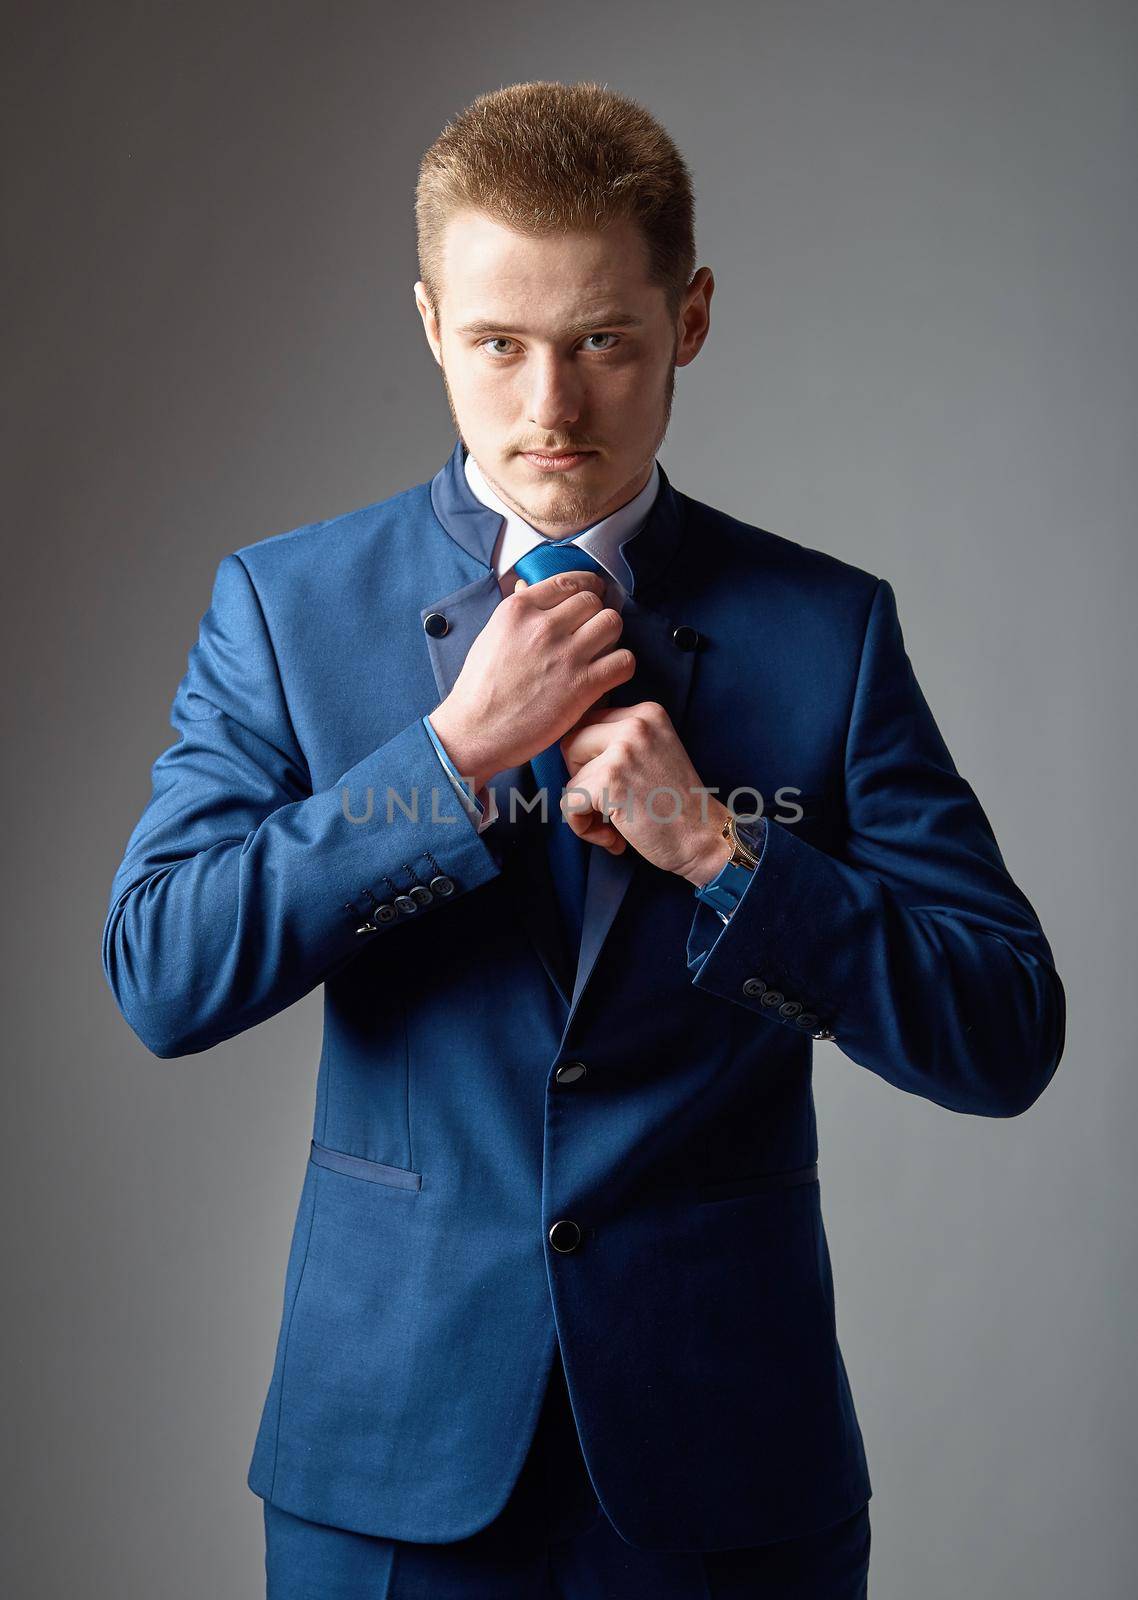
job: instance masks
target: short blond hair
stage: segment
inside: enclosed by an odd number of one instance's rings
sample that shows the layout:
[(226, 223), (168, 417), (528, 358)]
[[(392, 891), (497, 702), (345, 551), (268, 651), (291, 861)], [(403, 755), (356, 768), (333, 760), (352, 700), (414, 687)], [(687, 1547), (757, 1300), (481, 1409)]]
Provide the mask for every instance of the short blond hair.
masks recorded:
[(419, 275), (434, 311), (441, 309), (443, 253), (446, 225), (456, 211), (473, 209), (518, 232), (537, 237), (567, 231), (604, 230), (610, 223), (628, 219), (638, 224), (648, 247), (648, 279), (664, 289), (669, 315), (674, 321), (695, 269), (694, 206), (690, 173), (676, 146), (662, 125), (639, 103), (590, 81), (570, 84), (541, 80), (510, 85), (478, 96), (446, 126), (421, 158), (415, 204)]

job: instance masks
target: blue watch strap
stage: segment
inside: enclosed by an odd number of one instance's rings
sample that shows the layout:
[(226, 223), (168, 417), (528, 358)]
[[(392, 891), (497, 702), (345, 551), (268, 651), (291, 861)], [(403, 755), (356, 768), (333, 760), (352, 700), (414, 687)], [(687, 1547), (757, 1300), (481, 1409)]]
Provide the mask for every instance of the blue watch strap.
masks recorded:
[[(755, 869), (728, 860), (712, 880), (693, 891), (696, 898), (712, 907), (726, 925)], [(760, 857), (763, 851), (767, 827), (766, 819), (760, 816), (736, 822), (737, 831), (756, 856)]]
[(712, 907), (726, 924), (752, 876), (753, 869), (728, 861), (720, 870), (714, 878), (694, 891), (694, 897)]

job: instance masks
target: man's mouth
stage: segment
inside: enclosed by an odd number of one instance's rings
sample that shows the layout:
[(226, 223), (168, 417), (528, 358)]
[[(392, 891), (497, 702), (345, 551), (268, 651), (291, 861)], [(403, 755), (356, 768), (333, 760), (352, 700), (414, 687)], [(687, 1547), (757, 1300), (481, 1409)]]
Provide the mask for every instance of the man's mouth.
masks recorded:
[(567, 471), (587, 460), (595, 451), (560, 451), (558, 452), (523, 452), (524, 458), (536, 468), (545, 471)]

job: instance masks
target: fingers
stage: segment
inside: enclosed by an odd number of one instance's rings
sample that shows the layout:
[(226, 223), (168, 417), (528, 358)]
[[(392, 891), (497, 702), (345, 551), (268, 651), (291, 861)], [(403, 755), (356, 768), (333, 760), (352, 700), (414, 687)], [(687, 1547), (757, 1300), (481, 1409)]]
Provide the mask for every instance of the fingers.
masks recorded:
[(565, 819), (565, 825), (569, 825), (582, 841), (609, 849), (610, 853), (617, 854), (621, 853), (627, 845), (627, 840), (612, 823), (605, 820), (596, 811), (583, 814), (571, 814), (576, 820)]
[(525, 592), (530, 603), (545, 609), (550, 609), (584, 591), (590, 591), (604, 598), (604, 581), (601, 574), (586, 570), (576, 571), (572, 570), (554, 574), (531, 585), (519, 576), (516, 580), (514, 592)]
[[(636, 672), (636, 659), (629, 647), (621, 646), (599, 654), (591, 661), (587, 669), (587, 677), (592, 693), (593, 702), (616, 687), (630, 680)], [(615, 715), (627, 715), (627, 708), (615, 708)]]
[(579, 643), (587, 652), (587, 663), (592, 663), (603, 653), (607, 653), (622, 633), (623, 623), (619, 613), (613, 608), (606, 608), (586, 615), (576, 628)]

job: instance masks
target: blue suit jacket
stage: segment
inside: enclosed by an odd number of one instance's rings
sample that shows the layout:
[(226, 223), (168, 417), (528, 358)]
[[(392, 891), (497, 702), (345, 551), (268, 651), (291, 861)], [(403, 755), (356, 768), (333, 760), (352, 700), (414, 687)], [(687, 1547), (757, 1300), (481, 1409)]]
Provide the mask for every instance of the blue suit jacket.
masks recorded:
[(367, 508), (255, 542), (224, 558), (170, 717), (180, 737), (152, 766), (153, 792), (113, 881), (103, 943), (104, 972), (128, 1024), (158, 1057), (192, 1055), (259, 1023), (323, 983), (325, 1022), (310, 1150), (298, 1152), (299, 1205), (286, 1271), (279, 1341), (247, 1482), (257, 1494), (302, 1517), (413, 1542), (460, 1540), (500, 1511), (525, 1458), (558, 1339), (584, 1453), (604, 1510), (629, 1543), (666, 1550), (736, 1547), (795, 1536), (843, 1517), (871, 1495), (863, 1443), (836, 1334), (833, 1277), (821, 1212), (811, 1039), (830, 1035), (849, 1061), (952, 1111), (1003, 1118), (1029, 1108), (1056, 1069), (1064, 1040), (1065, 996), (1037, 917), (1007, 871), (981, 806), (945, 747), (907, 659), (891, 585), (863, 570), (732, 518), (662, 483), (646, 525), (623, 549), (636, 577), (621, 633), (638, 666), (613, 703), (654, 699), (666, 708), (705, 785), (759, 790), (769, 818), (763, 854), (729, 925), (694, 899), (692, 885), (637, 856), (592, 851), (580, 959), (566, 960), (537, 817), (508, 806), (528, 767), (494, 777), (503, 817), (478, 836), (420, 719), (444, 698), (501, 595), (490, 562), (500, 518), (470, 494), (461, 443), (434, 479)]

